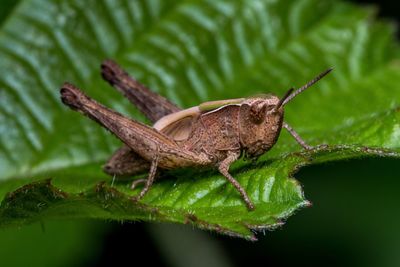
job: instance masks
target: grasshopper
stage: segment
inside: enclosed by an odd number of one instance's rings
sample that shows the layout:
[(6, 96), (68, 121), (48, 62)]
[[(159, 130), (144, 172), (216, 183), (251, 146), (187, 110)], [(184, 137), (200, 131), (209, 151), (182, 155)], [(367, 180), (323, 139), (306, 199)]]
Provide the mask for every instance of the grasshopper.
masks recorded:
[(145, 172), (149, 173), (147, 179), (140, 179), (132, 182), (132, 189), (140, 182), (145, 182), (144, 188), (134, 198), (137, 202), (147, 193), (153, 183), (158, 169), (171, 169), (187, 167), (216, 167), (223, 176), (234, 186), (241, 196), (250, 211), (256, 208), (243, 187), (230, 175), (229, 170), (230, 165), (242, 156), (248, 158), (255, 159), (272, 148), (277, 141), (282, 128), (285, 128), (304, 149), (312, 149), (283, 119), (284, 115), (284, 106), (296, 96), (308, 88), (329, 73), (333, 69), (328, 69), (297, 90), (290, 88), (283, 97), (279, 98), (272, 94), (268, 94), (245, 98), (206, 102), (194, 107), (182, 110), (163, 97), (153, 92), (128, 75), (124, 70), (111, 60), (107, 60), (102, 63), (101, 68), (102, 77), (132, 102), (148, 119), (154, 123), (152, 127), (126, 117), (96, 102), (72, 84), (64, 83), (60, 91), (62, 102), (71, 108), (83, 114), (100, 124), (119, 138), (125, 145), (114, 153), (104, 167), (104, 171), (110, 175), (129, 176)]

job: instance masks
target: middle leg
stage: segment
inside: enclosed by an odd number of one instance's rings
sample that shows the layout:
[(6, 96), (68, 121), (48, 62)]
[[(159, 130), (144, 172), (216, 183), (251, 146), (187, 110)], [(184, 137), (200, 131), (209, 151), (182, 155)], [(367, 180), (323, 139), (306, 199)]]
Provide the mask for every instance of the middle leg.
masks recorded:
[(247, 194), (245, 190), (239, 183), (239, 182), (232, 177), (229, 172), (229, 168), (232, 163), (237, 160), (240, 154), (235, 152), (229, 152), (227, 158), (224, 159), (220, 164), (218, 168), (220, 172), (236, 189), (240, 194), (245, 202), (249, 210), (254, 210), (255, 206), (254, 205)]

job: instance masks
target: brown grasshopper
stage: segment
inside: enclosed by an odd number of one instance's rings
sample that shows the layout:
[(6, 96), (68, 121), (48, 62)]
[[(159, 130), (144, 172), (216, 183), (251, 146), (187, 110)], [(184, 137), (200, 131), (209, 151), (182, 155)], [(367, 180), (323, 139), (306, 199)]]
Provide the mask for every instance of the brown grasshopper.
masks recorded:
[(300, 88), (295, 91), (292, 87), (282, 98), (269, 94), (247, 98), (243, 98), (206, 102), (191, 108), (182, 110), (161, 96), (153, 92), (133, 79), (114, 62), (107, 60), (102, 65), (102, 77), (125, 96), (154, 123), (153, 127), (144, 124), (127, 118), (120, 114), (105, 107), (87, 96), (76, 87), (68, 83), (63, 84), (60, 92), (63, 103), (94, 120), (110, 131), (125, 143), (123, 147), (116, 151), (104, 167), (104, 171), (111, 175), (121, 176), (138, 174), (145, 171), (149, 172), (147, 180), (137, 180), (132, 183), (132, 189), (139, 182), (145, 182), (145, 186), (134, 200), (139, 200), (143, 197), (152, 185), (158, 168), (165, 169), (172, 169), (186, 167), (193, 167), (214, 166), (238, 191), (250, 210), (254, 210), (254, 205), (244, 189), (229, 173), (229, 166), (243, 155), (247, 158), (256, 158), (268, 151), (277, 141), (282, 127), (286, 129), (304, 149), (311, 149), (289, 125), (283, 121), (284, 106), (296, 96), (318, 81), (333, 69), (328, 69)]

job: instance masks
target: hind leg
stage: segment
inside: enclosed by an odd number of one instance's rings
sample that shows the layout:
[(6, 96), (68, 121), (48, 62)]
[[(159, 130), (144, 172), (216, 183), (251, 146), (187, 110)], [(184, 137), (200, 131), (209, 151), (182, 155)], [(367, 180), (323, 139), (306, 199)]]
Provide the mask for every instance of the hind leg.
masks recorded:
[[(101, 71), (102, 77), (126, 97), (153, 123), (164, 116), (182, 110), (163, 97), (155, 93), (131, 77), (116, 63), (110, 60), (105, 60), (101, 66)], [(142, 173), (146, 171), (150, 168), (150, 164), (129, 148), (128, 146), (124, 145), (114, 153), (104, 166), (103, 170), (110, 175), (115, 175), (118, 177), (130, 176)]]
[(150, 169), (150, 163), (144, 159), (130, 148), (128, 146), (124, 145), (113, 154), (112, 156), (103, 167), (103, 171), (111, 176), (116, 176), (118, 179), (131, 176), (140, 174), (145, 173)]
[(118, 113), (109, 109), (93, 100), (76, 87), (66, 82), (60, 90), (62, 102), (66, 105), (95, 121), (111, 132), (145, 160), (151, 163), (149, 175), (145, 186), (136, 199), (142, 198), (152, 185), (156, 172), (158, 167), (166, 169), (170, 169), (193, 166), (207, 166), (213, 163), (205, 153), (193, 153), (178, 146), (175, 141), (157, 131), (153, 128), (134, 120), (129, 119)]
[(101, 66), (101, 72), (103, 79), (110, 83), (115, 88), (120, 92), (133, 104), (153, 123), (166, 115), (182, 110), (162, 96), (152, 91), (131, 77), (116, 63), (110, 60), (105, 60)]

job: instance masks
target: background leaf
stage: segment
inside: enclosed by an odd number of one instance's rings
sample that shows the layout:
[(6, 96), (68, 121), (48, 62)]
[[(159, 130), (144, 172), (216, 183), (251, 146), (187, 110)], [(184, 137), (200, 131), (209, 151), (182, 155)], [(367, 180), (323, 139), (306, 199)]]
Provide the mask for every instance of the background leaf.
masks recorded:
[(93, 258), (97, 255), (101, 248), (101, 243), (102, 233), (106, 227), (99, 223), (80, 220), (71, 221), (67, 220), (61, 221), (47, 221), (40, 224), (34, 224), (21, 228), (0, 229), (0, 253), (1, 261), (3, 266), (30, 266), (34, 267), (57, 266), (76, 266), (81, 264), (86, 266), (94, 261)]
[[(0, 164), (1, 176), (0, 197), (34, 180), (41, 180), (7, 195), (0, 208), (2, 225), (19, 224), (45, 217), (86, 217), (190, 222), (198, 226), (253, 238), (247, 227), (258, 229), (277, 225), (298, 208), (307, 204), (299, 184), (288, 177), (303, 165), (353, 157), (372, 156), (398, 157), (399, 143), (399, 125), (398, 104), (400, 72), (398, 45), (392, 40), (392, 26), (373, 21), (374, 10), (336, 1), (190, 1), (58, 1), (41, 1), (22, 1), (0, 29), (0, 133)], [(203, 101), (245, 96), (266, 91), (281, 95), (291, 86), (300, 86), (327, 67), (334, 66), (335, 72), (286, 108), (286, 120), (312, 144), (330, 143), (330, 148), (301, 153), (297, 144), (284, 132), (275, 148), (264, 156), (257, 165), (238, 163), (232, 173), (246, 188), (258, 208), (254, 213), (248, 213), (235, 191), (216, 173), (178, 172), (168, 175), (153, 188), (140, 206), (131, 205), (126, 196), (132, 194), (123, 183), (109, 185), (111, 180), (101, 173), (100, 166), (119, 144), (116, 139), (85, 118), (66, 109), (59, 101), (58, 88), (65, 79), (74, 82), (99, 101), (123, 113), (142, 118), (132, 107), (98, 77), (100, 62), (107, 57), (115, 59), (139, 80), (183, 107), (195, 105)], [(40, 179), (53, 177), (52, 183)], [(97, 184), (105, 179), (108, 184)]]
[(13, 8), (17, 5), (19, 1), (6, 0), (2, 0), (1, 3), (1, 7), (2, 7), (0, 11), (0, 26), (2, 22), (3, 23), (4, 20), (6, 20), (8, 14), (10, 14)]

